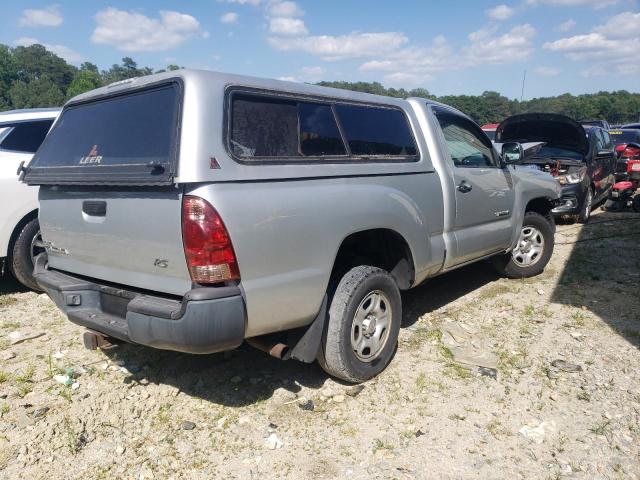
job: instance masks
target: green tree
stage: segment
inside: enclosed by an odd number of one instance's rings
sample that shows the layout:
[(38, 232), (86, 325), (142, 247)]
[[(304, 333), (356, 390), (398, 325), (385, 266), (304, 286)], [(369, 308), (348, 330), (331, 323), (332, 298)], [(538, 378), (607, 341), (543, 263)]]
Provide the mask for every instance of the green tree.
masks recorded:
[(41, 79), (46, 78), (55, 84), (60, 90), (65, 91), (73, 80), (76, 68), (70, 65), (62, 58), (49, 51), (43, 45), (35, 44), (27, 47), (21, 46), (13, 49), (13, 60), (16, 67), (17, 79), (23, 82), (29, 82)]
[(97, 72), (90, 70), (79, 70), (75, 76), (67, 91), (66, 97), (68, 99), (85, 92), (97, 88), (101, 85), (101, 80), (99, 75)]
[(65, 97), (63, 92), (55, 82), (45, 76), (28, 82), (20, 80), (16, 80), (11, 87), (9, 91), (9, 95), (11, 102), (13, 108), (26, 108), (49, 107), (62, 106)]
[(10, 107), (11, 103), (9, 95), (9, 90), (13, 82), (17, 77), (17, 73), (10, 48), (5, 45), (0, 44), (0, 110), (4, 110)]

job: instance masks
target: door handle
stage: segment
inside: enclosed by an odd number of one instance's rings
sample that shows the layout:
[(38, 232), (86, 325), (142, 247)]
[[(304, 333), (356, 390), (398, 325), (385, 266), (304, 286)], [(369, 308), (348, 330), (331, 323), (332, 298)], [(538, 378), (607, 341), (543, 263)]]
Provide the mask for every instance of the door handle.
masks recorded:
[(459, 192), (463, 193), (467, 193), (471, 191), (472, 190), (472, 186), (470, 184), (463, 180), (460, 184), (456, 186), (456, 188)]

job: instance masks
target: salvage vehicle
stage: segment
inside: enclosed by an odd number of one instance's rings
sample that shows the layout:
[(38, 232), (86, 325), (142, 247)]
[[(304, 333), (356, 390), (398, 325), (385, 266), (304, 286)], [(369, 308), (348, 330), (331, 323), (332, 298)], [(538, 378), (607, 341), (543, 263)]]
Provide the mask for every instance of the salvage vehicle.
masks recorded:
[(491, 123), (489, 124), (485, 124), (481, 126), (482, 131), (493, 141), (495, 140), (495, 133), (499, 124), (495, 123)]
[[(380, 374), (395, 354), (402, 317), (401, 291), (420, 285), (425, 279), (491, 256), (497, 268), (507, 277), (522, 278), (541, 273), (555, 248), (552, 210), (561, 190), (556, 181), (543, 172), (505, 162), (475, 122), (455, 109), (421, 98), (405, 100), (303, 84), (192, 70), (181, 70), (132, 79), (79, 95), (65, 105), (61, 117), (25, 172), (23, 181), (40, 187), (40, 221), (47, 253), (36, 258), (35, 275), (39, 284), (72, 321), (95, 332), (84, 336), (88, 347), (103, 344), (109, 337), (158, 348), (195, 353), (212, 353), (236, 348), (245, 340), (279, 358), (318, 362), (329, 374), (355, 383)], [(513, 142), (504, 149), (518, 149)]]
[(0, 271), (4, 272), (6, 267), (20, 283), (33, 290), (40, 290), (33, 277), (33, 258), (44, 250), (41, 243), (37, 216), (38, 210), (37, 188), (32, 188), (18, 181), (16, 172), (21, 164), (30, 160), (44, 139), (52, 124), (59, 113), (61, 109), (28, 109), (0, 112)]
[[(640, 129), (617, 129), (608, 131), (615, 146), (615, 150), (619, 159), (622, 158), (632, 158), (635, 154), (633, 151), (636, 145), (640, 145)], [(627, 168), (622, 168), (623, 173)]]
[(527, 157), (525, 163), (550, 174), (562, 185), (562, 194), (560, 204), (552, 210), (555, 216), (574, 216), (580, 223), (585, 223), (589, 220), (593, 206), (607, 199), (615, 181), (615, 173), (616, 157), (612, 141), (607, 131), (599, 127), (584, 127), (572, 119), (563, 115), (546, 113), (528, 113), (509, 117), (501, 123), (496, 133), (496, 142), (543, 142), (544, 146), (535, 154)]

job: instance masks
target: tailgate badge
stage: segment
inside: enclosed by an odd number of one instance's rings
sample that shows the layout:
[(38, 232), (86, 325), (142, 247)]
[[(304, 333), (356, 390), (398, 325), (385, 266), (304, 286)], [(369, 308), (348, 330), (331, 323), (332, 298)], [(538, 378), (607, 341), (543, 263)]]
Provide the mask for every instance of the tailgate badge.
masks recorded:
[(159, 268), (167, 268), (169, 263), (168, 260), (164, 259), (155, 259), (154, 263), (154, 267), (155, 266)]
[(100, 155), (98, 155), (98, 147), (96, 143), (90, 150), (86, 156), (80, 158), (79, 164), (100, 164), (103, 157)]

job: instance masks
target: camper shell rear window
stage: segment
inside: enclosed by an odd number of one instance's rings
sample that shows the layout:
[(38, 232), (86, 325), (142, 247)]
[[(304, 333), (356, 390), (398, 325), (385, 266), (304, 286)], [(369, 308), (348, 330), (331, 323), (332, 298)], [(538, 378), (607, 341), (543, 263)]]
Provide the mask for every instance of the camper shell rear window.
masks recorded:
[(233, 158), (242, 163), (327, 163), (350, 162), (410, 162), (419, 160), (417, 148), (406, 113), (398, 107), (378, 104), (366, 104), (319, 98), (290, 96), (272, 92), (257, 92), (233, 89), (228, 92), (227, 109), (227, 148)]
[(24, 180), (30, 184), (170, 184), (175, 174), (182, 86), (178, 81), (163, 84), (72, 105), (64, 109), (60, 117), (29, 165)]

